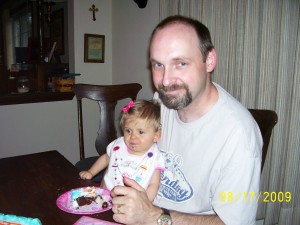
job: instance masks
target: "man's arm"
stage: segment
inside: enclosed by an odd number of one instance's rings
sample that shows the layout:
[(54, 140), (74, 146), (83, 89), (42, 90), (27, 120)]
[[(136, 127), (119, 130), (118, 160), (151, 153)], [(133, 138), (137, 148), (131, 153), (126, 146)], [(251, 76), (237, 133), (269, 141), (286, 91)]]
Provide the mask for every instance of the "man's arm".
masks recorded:
[[(113, 207), (112, 209), (114, 213), (113, 217), (115, 221), (125, 224), (130, 225), (157, 225), (157, 220), (162, 213), (162, 209), (153, 205), (149, 200), (145, 191), (142, 187), (133, 180), (128, 178), (124, 178), (124, 184), (127, 186), (117, 186), (111, 191)], [(224, 224), (218, 216), (212, 215), (193, 215), (176, 212), (172, 210), (171, 215), (173, 221), (173, 225), (191, 224), (196, 225), (215, 225)]]
[(173, 223), (171, 224), (176, 225), (184, 224), (203, 225), (225, 225), (217, 215), (193, 215), (176, 212), (172, 211), (170, 213)]

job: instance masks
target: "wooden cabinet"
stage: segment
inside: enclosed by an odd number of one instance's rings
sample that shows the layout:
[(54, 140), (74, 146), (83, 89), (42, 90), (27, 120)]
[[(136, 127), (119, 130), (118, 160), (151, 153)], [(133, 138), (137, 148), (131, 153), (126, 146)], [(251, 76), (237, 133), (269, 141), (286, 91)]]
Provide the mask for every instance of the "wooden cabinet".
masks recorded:
[(22, 65), (26, 68), (25, 70), (20, 67), (18, 72), (10, 72), (9, 83), (9, 92), (13, 93), (18, 91), (17, 90), (17, 81), (19, 77), (26, 77), (29, 79), (30, 87), (30, 92), (34, 93), (37, 92), (48, 92), (48, 79), (54, 74), (59, 74), (68, 72), (69, 69), (68, 64), (54, 64), (47, 63), (43, 64), (33, 64), (29, 66)]
[[(54, 74), (60, 74), (68, 72), (68, 64), (54, 64), (46, 63), (44, 64), (37, 64), (33, 67), (29, 69), (25, 70), (21, 70), (17, 72), (11, 72), (7, 71), (4, 67), (0, 67), (0, 105), (22, 104), (29, 103), (45, 102), (56, 101), (60, 101), (71, 100), (74, 96), (74, 92), (56, 92), (48, 91), (47, 82), (49, 77)], [(17, 93), (17, 78), (21, 76), (25, 76), (29, 78), (30, 82), (30, 92), (26, 93)]]

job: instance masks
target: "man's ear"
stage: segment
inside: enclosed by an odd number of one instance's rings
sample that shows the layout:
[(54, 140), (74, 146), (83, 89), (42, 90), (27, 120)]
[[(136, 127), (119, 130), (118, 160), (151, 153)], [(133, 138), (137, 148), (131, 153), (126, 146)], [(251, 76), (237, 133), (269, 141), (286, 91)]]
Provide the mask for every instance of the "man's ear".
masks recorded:
[(206, 61), (207, 72), (211, 73), (215, 68), (217, 64), (217, 55), (215, 49), (213, 49), (208, 53)]

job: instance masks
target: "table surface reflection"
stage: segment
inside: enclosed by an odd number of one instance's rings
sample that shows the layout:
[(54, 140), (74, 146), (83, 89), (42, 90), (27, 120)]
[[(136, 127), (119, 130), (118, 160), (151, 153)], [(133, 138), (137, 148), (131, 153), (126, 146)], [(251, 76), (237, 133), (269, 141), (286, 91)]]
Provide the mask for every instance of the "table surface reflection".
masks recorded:
[[(56, 205), (56, 199), (62, 194), (72, 189), (87, 186), (99, 186), (91, 180), (81, 180), (78, 175), (78, 170), (65, 158), (56, 150), (44, 152), (0, 159), (0, 213), (9, 214), (34, 218), (39, 218), (43, 225), (70, 225), (76, 222), (82, 215), (70, 214), (59, 209)], [(87, 216), (109, 221), (112, 221), (112, 210)]]

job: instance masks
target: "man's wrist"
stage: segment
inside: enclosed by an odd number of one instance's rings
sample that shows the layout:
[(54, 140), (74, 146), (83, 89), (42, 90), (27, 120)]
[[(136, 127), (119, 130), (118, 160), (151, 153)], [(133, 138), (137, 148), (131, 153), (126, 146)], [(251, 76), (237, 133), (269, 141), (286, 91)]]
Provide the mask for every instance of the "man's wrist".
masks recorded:
[(171, 212), (167, 209), (163, 208), (161, 208), (162, 212), (160, 216), (158, 217), (157, 222), (158, 225), (172, 225), (172, 219), (170, 213)]
[(157, 221), (159, 217), (160, 217), (163, 212), (163, 211), (160, 207), (154, 206), (153, 205), (153, 210), (151, 210), (148, 214), (148, 219), (146, 219), (144, 224), (151, 225), (149, 224), (153, 225), (157, 225)]

